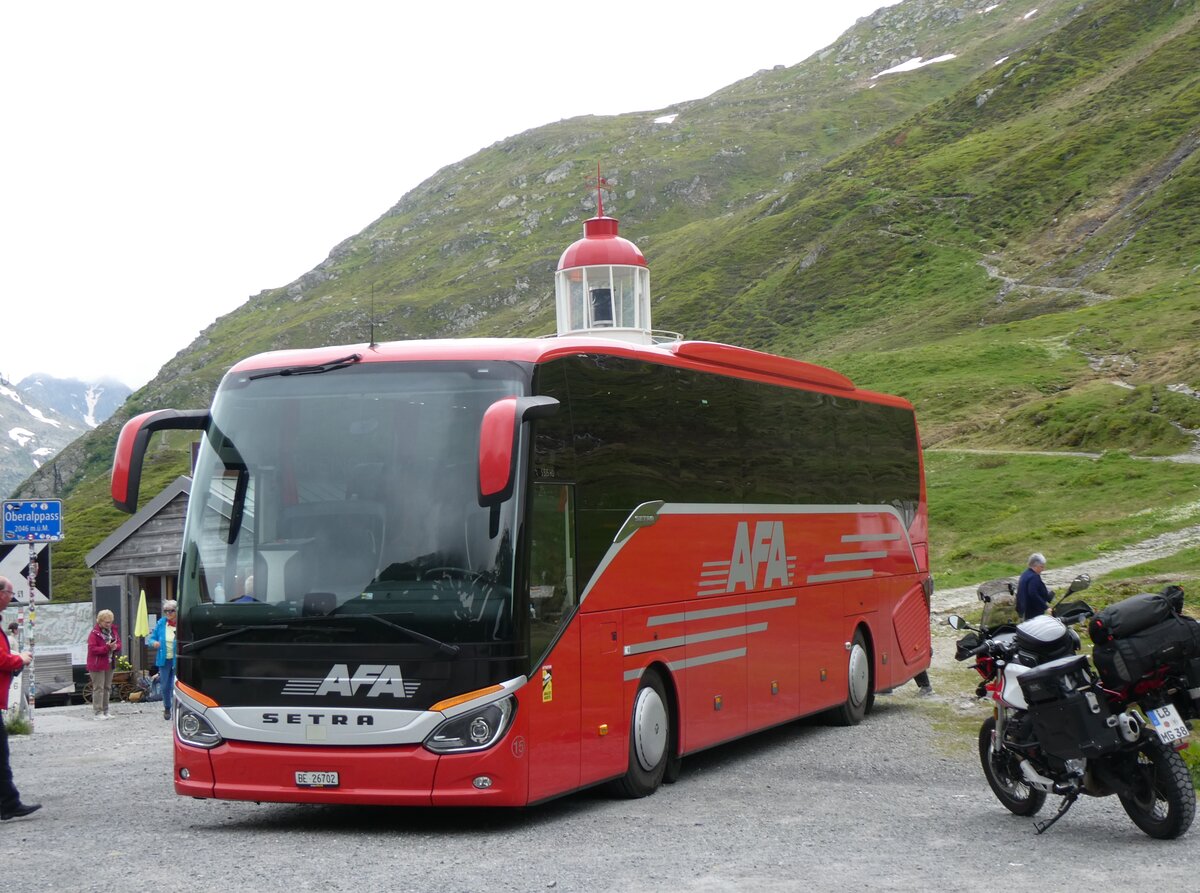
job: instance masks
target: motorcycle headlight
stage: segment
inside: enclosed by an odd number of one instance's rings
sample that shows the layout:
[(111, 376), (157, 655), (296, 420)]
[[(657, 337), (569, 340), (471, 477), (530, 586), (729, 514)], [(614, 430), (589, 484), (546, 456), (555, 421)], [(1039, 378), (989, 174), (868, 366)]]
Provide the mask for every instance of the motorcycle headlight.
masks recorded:
[(441, 754), (484, 750), (492, 746), (507, 730), (515, 713), (515, 700), (510, 697), (473, 709), (443, 722), (424, 740), (424, 746), (432, 752)]
[(221, 744), (223, 739), (209, 721), (201, 714), (179, 705), (176, 714), (176, 729), (180, 738), (184, 743), (194, 746), (206, 748), (211, 748)]

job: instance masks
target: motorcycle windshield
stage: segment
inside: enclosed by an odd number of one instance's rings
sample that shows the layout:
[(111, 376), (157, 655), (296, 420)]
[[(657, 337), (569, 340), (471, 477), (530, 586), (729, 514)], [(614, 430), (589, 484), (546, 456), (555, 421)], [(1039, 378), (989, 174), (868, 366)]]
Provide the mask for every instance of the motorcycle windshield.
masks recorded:
[(520, 659), (513, 605), (513, 503), (481, 508), (476, 493), (479, 426), (486, 408), (497, 400), (526, 392), (527, 371), (515, 363), (465, 363), (375, 363), (332, 367), (314, 374), (246, 373), (223, 381), (197, 461), (185, 530), (179, 596), (178, 679), (223, 705), (324, 703), (331, 696), (343, 705), (424, 709), (437, 700), (517, 676)]

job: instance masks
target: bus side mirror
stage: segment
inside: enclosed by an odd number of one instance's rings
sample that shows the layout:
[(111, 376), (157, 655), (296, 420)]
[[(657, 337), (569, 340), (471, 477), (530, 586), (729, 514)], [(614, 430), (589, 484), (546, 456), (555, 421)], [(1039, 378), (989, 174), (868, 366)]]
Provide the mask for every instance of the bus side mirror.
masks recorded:
[(485, 412), (481, 423), (478, 459), (478, 502), (483, 507), (498, 505), (511, 497), (515, 481), (515, 460), (520, 429), (524, 420), (549, 417), (558, 411), (560, 401), (548, 396), (506, 397), (493, 403)]
[(183, 411), (163, 410), (144, 413), (134, 417), (125, 423), (118, 438), (111, 476), (111, 492), (114, 505), (123, 512), (131, 513), (136, 512), (142, 465), (151, 434), (161, 430), (205, 430), (209, 422), (208, 410)]

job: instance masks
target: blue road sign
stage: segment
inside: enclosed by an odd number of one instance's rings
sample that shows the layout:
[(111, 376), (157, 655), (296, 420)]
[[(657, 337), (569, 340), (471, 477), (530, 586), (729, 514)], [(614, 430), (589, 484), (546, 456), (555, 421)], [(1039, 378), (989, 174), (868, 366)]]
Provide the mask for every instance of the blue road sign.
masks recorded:
[(60, 542), (63, 538), (61, 500), (14, 501), (10, 500), (3, 503), (3, 543), (34, 542)]

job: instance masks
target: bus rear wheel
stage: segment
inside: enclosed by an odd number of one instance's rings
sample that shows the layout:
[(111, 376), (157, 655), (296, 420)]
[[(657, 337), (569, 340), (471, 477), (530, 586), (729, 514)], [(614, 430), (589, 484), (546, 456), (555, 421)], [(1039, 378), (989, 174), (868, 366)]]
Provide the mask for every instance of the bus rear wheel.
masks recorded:
[(851, 645), (848, 658), (848, 684), (846, 701), (833, 711), (832, 717), (834, 722), (839, 725), (849, 726), (859, 724), (871, 710), (874, 702), (874, 691), (872, 683), (872, 658), (862, 631), (858, 628), (855, 632)]
[(615, 782), (616, 793), (628, 798), (638, 798), (650, 795), (662, 784), (671, 753), (671, 716), (664, 684), (660, 675), (652, 670), (644, 674), (634, 699), (629, 732), (629, 764), (626, 774)]

